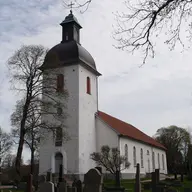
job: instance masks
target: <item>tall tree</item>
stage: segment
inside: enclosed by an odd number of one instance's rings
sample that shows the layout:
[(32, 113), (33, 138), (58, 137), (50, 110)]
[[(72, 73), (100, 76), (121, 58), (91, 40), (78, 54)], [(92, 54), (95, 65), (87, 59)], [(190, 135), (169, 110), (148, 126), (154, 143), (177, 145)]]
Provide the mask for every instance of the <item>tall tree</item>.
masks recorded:
[[(8, 61), (8, 65), (11, 75), (12, 79), (12, 84), (14, 89), (22, 94), (23, 99), (17, 103), (15, 112), (12, 114), (11, 118), (12, 126), (17, 130), (14, 132), (18, 133), (19, 137), (18, 147), (15, 168), (16, 166), (17, 179), (20, 180), (20, 164), (23, 148), (24, 143), (30, 140), (35, 143), (36, 139), (33, 133), (37, 133), (37, 129), (41, 129), (41, 135), (45, 136), (47, 132), (55, 133), (57, 127), (65, 127), (65, 120), (66, 116), (65, 112), (60, 115), (57, 114), (57, 107), (64, 108), (65, 106), (65, 97), (67, 100), (67, 91), (57, 92), (56, 85), (57, 77), (55, 73), (49, 74), (49, 71), (42, 71), (38, 68), (43, 64), (45, 56), (47, 52), (46, 48), (40, 45), (30, 45), (28, 46), (23, 46), (18, 50), (14, 54)], [(47, 121), (52, 117), (53, 121)], [(63, 98), (61, 101), (61, 97)]]
[(184, 163), (185, 163), (186, 157), (186, 147), (190, 145), (191, 141), (190, 137), (191, 137), (189, 132), (186, 129), (175, 126), (168, 126), (170, 127), (165, 127), (158, 129), (156, 134), (155, 137), (157, 141), (164, 145), (167, 149), (167, 161), (168, 171), (172, 173), (176, 172), (180, 166)]
[(120, 152), (118, 148), (110, 148), (110, 147), (106, 145), (101, 147), (101, 152), (95, 152), (90, 155), (90, 158), (95, 161), (98, 166), (102, 166), (103, 167), (114, 176), (116, 182), (116, 186), (120, 187), (120, 172), (125, 169), (129, 168), (130, 164), (127, 160), (127, 157), (122, 155), (120, 155)]

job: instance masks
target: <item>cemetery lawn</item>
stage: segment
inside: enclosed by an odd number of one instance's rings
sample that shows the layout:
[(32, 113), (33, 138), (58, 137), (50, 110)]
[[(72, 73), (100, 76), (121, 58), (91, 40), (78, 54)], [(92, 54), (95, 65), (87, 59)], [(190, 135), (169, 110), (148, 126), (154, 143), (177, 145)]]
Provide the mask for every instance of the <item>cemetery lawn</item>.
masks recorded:
[[(121, 186), (125, 188), (125, 189), (129, 189), (130, 191), (134, 191), (134, 187), (135, 181), (134, 179), (130, 180), (121, 180)], [(184, 187), (173, 187), (177, 189), (178, 189), (179, 192), (184, 192), (184, 188), (192, 188), (192, 181), (184, 180), (183, 184), (182, 182), (183, 186)], [(115, 185), (115, 181), (113, 180), (104, 180), (104, 186), (109, 187), (114, 187)], [(143, 190), (143, 192), (151, 192), (151, 190)]]

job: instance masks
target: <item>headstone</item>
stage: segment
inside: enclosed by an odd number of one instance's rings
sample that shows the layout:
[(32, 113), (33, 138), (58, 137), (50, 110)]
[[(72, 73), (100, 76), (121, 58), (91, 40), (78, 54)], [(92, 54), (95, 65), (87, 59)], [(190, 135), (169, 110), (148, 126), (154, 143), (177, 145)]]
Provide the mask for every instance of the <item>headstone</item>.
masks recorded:
[(39, 188), (39, 192), (54, 192), (55, 191), (54, 188), (54, 184), (51, 182), (46, 182), (41, 184), (40, 184)]
[(135, 189), (134, 191), (137, 192), (141, 192), (141, 188), (140, 175), (140, 165), (138, 162), (136, 169), (136, 176)]
[(32, 174), (29, 174), (27, 183), (26, 192), (32, 192), (33, 190), (33, 178)]
[(51, 172), (47, 172), (46, 181), (48, 182), (52, 182), (52, 173)]
[(39, 177), (38, 175), (38, 179), (39, 185), (41, 183), (45, 183), (46, 181), (46, 176), (44, 175), (40, 175)]
[(152, 172), (152, 192), (156, 192), (156, 188), (157, 182), (156, 173), (154, 172)]
[(159, 183), (160, 179), (160, 174), (159, 169), (155, 169), (156, 177), (156, 182)]
[(101, 173), (95, 168), (94, 169), (90, 169), (84, 176), (84, 192), (102, 192), (102, 188), (103, 178)]
[(77, 191), (78, 192), (82, 192), (82, 184), (81, 180), (76, 180), (78, 181), (74, 181), (72, 185), (74, 187), (76, 187)]
[(67, 190), (67, 186), (66, 181), (62, 181), (64, 182), (59, 182), (57, 188), (57, 192), (69, 192)]
[(67, 188), (67, 192), (77, 192), (77, 189), (74, 187), (72, 187), (68, 186)]

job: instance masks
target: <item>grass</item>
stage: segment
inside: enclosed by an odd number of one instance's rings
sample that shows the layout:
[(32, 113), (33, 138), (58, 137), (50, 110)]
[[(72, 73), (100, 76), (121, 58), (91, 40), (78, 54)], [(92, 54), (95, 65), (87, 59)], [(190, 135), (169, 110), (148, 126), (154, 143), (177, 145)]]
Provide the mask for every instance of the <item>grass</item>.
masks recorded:
[[(134, 188), (135, 180), (133, 179), (129, 180), (121, 180), (121, 186), (128, 190), (129, 192), (133, 192), (134, 190)], [(184, 186), (180, 187), (173, 187), (177, 189), (178, 189), (179, 192), (184, 192), (184, 188), (192, 188), (192, 181), (184, 180), (185, 181), (181, 184)], [(104, 186), (108, 187), (112, 187), (116, 185), (115, 184), (114, 180), (104, 180)], [(151, 192), (151, 190), (142, 190), (142, 192)], [(149, 179), (144, 179), (147, 180)]]

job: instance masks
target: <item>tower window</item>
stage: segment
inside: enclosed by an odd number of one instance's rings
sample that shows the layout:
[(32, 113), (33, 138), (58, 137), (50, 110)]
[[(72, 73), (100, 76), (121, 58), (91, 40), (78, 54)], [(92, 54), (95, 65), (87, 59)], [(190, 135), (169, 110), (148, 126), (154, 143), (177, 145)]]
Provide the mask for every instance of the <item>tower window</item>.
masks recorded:
[(91, 94), (91, 86), (90, 77), (87, 77), (87, 94)]
[(62, 92), (63, 91), (64, 83), (64, 78), (63, 74), (59, 74), (58, 76), (57, 74), (57, 92)]
[(62, 132), (62, 128), (61, 127), (57, 127), (56, 130), (56, 135), (55, 142), (55, 146), (62, 146), (62, 139), (63, 135)]

